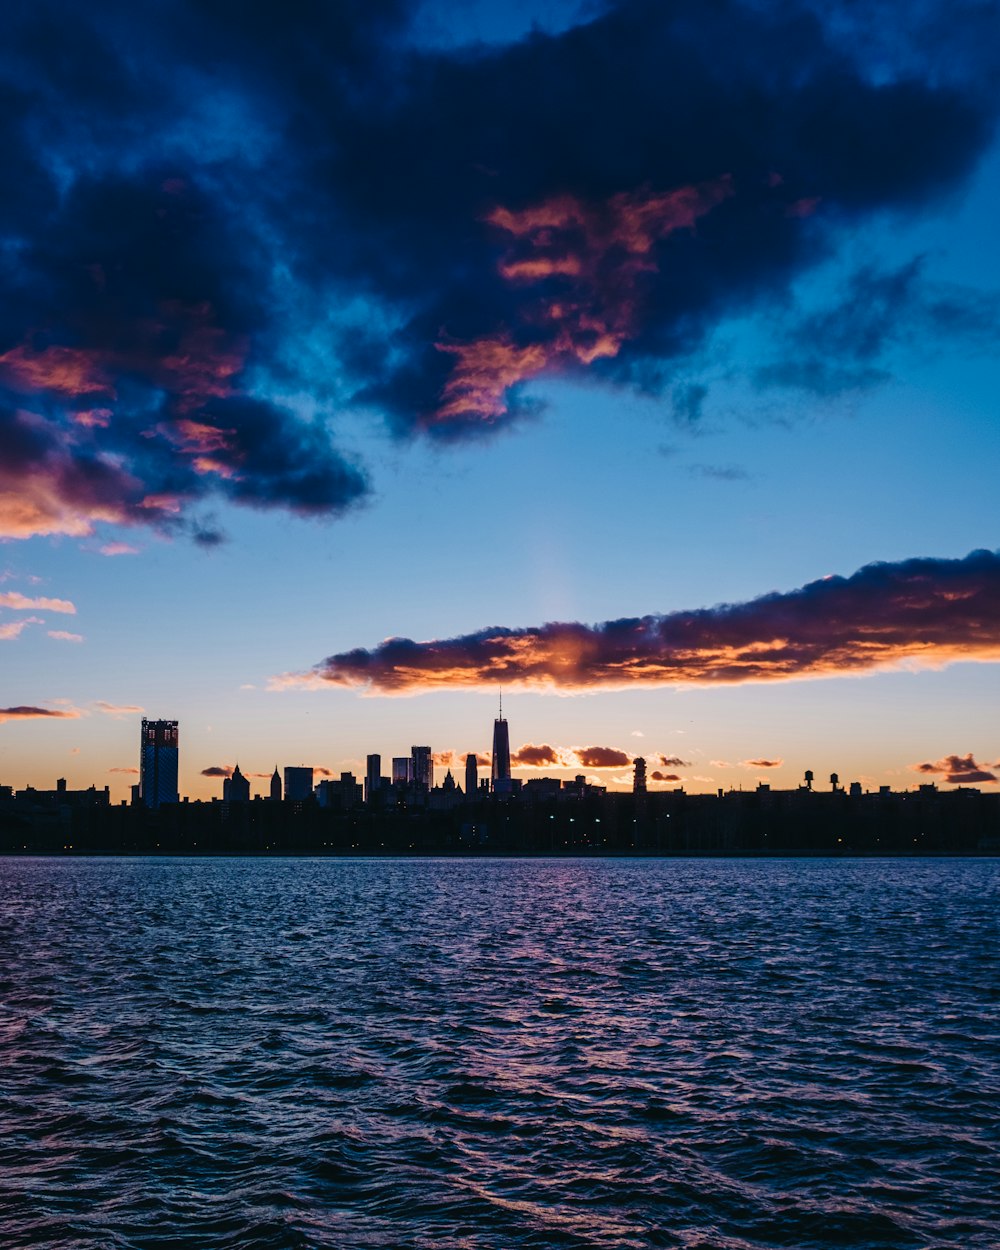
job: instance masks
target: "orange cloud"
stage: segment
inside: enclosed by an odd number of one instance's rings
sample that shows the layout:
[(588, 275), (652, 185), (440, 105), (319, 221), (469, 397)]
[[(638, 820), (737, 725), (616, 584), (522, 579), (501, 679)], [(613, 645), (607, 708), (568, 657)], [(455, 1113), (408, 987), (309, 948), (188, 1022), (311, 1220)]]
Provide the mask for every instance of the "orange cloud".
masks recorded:
[(511, 686), (575, 690), (683, 683), (716, 684), (850, 675), (904, 665), (935, 668), (954, 661), (1000, 661), (1000, 552), (978, 551), (959, 561), (927, 558), (867, 566), (849, 577), (828, 577), (787, 593), (773, 593), (743, 604), (612, 621), (596, 626), (560, 622), (524, 629), (492, 628), (456, 638), (423, 642), (393, 637), (372, 650), (360, 649), (331, 656), (297, 680), (311, 686), (319, 679), (334, 685), (362, 687), (384, 695), (442, 688)]
[(76, 708), (56, 709), (49, 709), (36, 706), (22, 705), (4, 708), (0, 708), (0, 723), (32, 719), (78, 719), (82, 713)]
[(576, 748), (575, 753), (579, 762), (582, 767), (596, 769), (618, 768), (631, 763), (631, 757), (625, 752), (618, 749), (602, 746)]
[(524, 767), (535, 768), (549, 766), (563, 766), (560, 752), (547, 744), (539, 745), (527, 744), (511, 755), (511, 767)]
[(962, 785), (967, 784), (995, 784), (999, 779), (988, 769), (999, 765), (979, 765), (970, 751), (966, 756), (950, 755), (935, 762), (927, 762), (911, 765), (912, 770), (922, 774), (942, 775), (948, 784)]
[(0, 355), (0, 377), (11, 389), (29, 394), (45, 391), (68, 397), (83, 397), (99, 394), (109, 398), (115, 398), (115, 391), (107, 374), (96, 355), (83, 349), (60, 346), (49, 346), (36, 350), (23, 343)]
[(82, 635), (63, 630), (49, 630), (47, 632), (49, 637), (55, 640), (77, 643), (81, 643), (85, 640)]
[(503, 279), (522, 287), (541, 286), (522, 306), (517, 333), (508, 328), (466, 343), (438, 342), (437, 348), (456, 357), (453, 368), (430, 422), (438, 425), (461, 417), (492, 421), (508, 413), (506, 396), (510, 388), (550, 370), (616, 356), (635, 331), (644, 275), (660, 273), (655, 247), (675, 231), (693, 229), (698, 219), (734, 193), (731, 176), (658, 194), (648, 189), (617, 194), (604, 203), (588, 203), (572, 195), (558, 195), (519, 210), (498, 206), (484, 220), (506, 237), (510, 248), (498, 268)]
[[(32, 344), (33, 334), (0, 356), (0, 379), (13, 390), (26, 394), (49, 393), (65, 398), (84, 399), (97, 395), (112, 403), (118, 397), (112, 378), (123, 375), (139, 376), (172, 395), (181, 411), (211, 399), (232, 395), (232, 378), (243, 368), (248, 346), (245, 340), (214, 324), (214, 311), (208, 302), (185, 304), (178, 301), (162, 301), (158, 316), (131, 320), (118, 346), (73, 347), (49, 344), (36, 349)], [(76, 413), (73, 421), (82, 426), (108, 427), (113, 415), (111, 408), (100, 407)], [(164, 337), (177, 334), (177, 349), (169, 355), (161, 354)]]

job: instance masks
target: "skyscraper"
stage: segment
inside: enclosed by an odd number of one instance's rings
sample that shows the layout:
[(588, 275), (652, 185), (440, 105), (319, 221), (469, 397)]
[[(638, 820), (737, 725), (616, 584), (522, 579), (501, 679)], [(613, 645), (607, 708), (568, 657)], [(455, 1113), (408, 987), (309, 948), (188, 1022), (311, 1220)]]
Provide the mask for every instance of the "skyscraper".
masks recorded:
[(476, 753), (471, 753), (466, 756), (465, 767), (465, 791), (466, 799), (471, 801), (477, 798), (478, 786), (478, 761)]
[(411, 757), (392, 757), (392, 781), (394, 785), (405, 784), (413, 779), (412, 767), (413, 762)]
[(510, 790), (511, 771), (510, 758), (508, 725), (502, 714), (502, 696), (501, 694), (499, 715), (494, 722), (491, 774), (492, 787), (494, 791)]
[(140, 770), (139, 794), (141, 802), (148, 808), (156, 809), (163, 803), (178, 803), (178, 758), (179, 752), (178, 721), (150, 720), (143, 718), (141, 725)]
[(277, 765), (276, 765), (270, 781), (270, 800), (280, 802), (282, 799), (282, 784)]
[(369, 754), (366, 759), (365, 800), (369, 804), (374, 802), (375, 798), (381, 787), (381, 758), (379, 754)]
[(284, 773), (284, 792), (285, 800), (289, 802), (301, 802), (311, 798), (313, 794), (313, 768), (304, 766), (286, 766)]
[(425, 786), (428, 792), (433, 788), (434, 775), (432, 754), (430, 746), (411, 746), (411, 757), (413, 765), (412, 779)]
[(232, 775), (223, 782), (223, 799), (227, 802), (250, 802), (250, 782), (242, 773), (237, 762)]

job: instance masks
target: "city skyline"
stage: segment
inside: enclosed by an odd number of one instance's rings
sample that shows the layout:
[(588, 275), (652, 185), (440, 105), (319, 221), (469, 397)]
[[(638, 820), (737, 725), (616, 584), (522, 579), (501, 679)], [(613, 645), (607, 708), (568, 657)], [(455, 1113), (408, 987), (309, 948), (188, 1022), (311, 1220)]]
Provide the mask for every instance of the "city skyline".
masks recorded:
[[(40, 28), (7, 13), (9, 100), (0, 123), (15, 188), (3, 207), (5, 316), (0, 325), (0, 782), (110, 786), (117, 801), (137, 782), (133, 724), (143, 715), (182, 723), (181, 790), (208, 799), (235, 763), (264, 791), (278, 757), (366, 777), (365, 751), (402, 759), (415, 742), (452, 755), (459, 785), (469, 750), (491, 760), (490, 703), (502, 683), (515, 773), (584, 772), (626, 790), (627, 768), (581, 765), (586, 749), (631, 756), (694, 792), (771, 777), (787, 785), (821, 764), (869, 787), (1000, 779), (1000, 537), (996, 528), (1000, 305), (994, 217), (1000, 188), (994, 18), (986, 5), (906, 14), (805, 2), (772, 14), (746, 4), (571, 3), (373, 4), (346, 16), (261, 11), (236, 38), (223, 12), (170, 2), (137, 24), (115, 5), (46, 7)], [(65, 72), (53, 77), (47, 37), (57, 42)]]
[[(703, 784), (710, 779), (691, 774), (696, 762), (679, 757), (603, 745), (563, 747), (526, 742), (511, 754), (508, 723), (501, 713), (493, 722), (493, 750), (488, 752), (447, 749), (436, 751), (425, 745), (412, 745), (407, 755), (384, 757), (381, 752), (367, 752), (363, 770), (329, 768), (322, 764), (275, 764), (270, 772), (242, 768), (240, 760), (222, 764), (190, 765), (187, 775), (195, 779), (194, 793), (178, 783), (184, 775), (178, 720), (141, 719), (139, 742), (139, 766), (114, 770), (131, 779), (127, 799), (151, 809), (189, 799), (243, 802), (258, 798), (298, 800), (320, 796), (322, 786), (334, 782), (355, 784), (366, 805), (377, 790), (417, 785), (425, 793), (448, 786), (466, 794), (509, 795), (530, 779), (552, 778), (567, 786), (581, 781), (612, 793), (664, 793), (668, 791), (707, 794), (757, 789), (811, 789), (818, 770), (806, 767), (794, 778), (783, 757), (710, 761), (710, 768), (728, 775), (717, 787)], [(915, 763), (897, 785), (872, 785), (868, 776), (845, 778), (845, 788), (861, 794), (881, 790), (904, 792), (928, 787), (963, 789), (993, 785), (995, 778), (989, 767), (1000, 769), (1000, 760), (987, 767), (970, 753)], [(56, 784), (21, 783), (0, 775), (0, 788), (54, 792)], [(92, 782), (68, 787), (77, 792), (102, 788)], [(842, 778), (836, 769), (828, 774), (834, 792)], [(126, 798), (115, 792), (114, 801), (125, 802)], [(383, 757), (392, 767), (383, 771)], [(65, 776), (55, 781), (66, 788)]]

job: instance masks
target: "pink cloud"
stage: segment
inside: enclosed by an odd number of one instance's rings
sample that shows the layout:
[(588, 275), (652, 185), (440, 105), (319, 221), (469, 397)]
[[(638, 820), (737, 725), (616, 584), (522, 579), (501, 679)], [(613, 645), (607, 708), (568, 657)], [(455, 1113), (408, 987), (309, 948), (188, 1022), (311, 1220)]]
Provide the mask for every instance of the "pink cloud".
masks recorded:
[(16, 610), (49, 611), (64, 614), (76, 614), (76, 608), (71, 601), (56, 598), (38, 597), (32, 598), (15, 591), (0, 592), (0, 606)]
[(116, 717), (142, 714), (145, 710), (142, 706), (136, 705), (119, 705), (101, 700), (95, 700), (94, 704), (102, 713)]

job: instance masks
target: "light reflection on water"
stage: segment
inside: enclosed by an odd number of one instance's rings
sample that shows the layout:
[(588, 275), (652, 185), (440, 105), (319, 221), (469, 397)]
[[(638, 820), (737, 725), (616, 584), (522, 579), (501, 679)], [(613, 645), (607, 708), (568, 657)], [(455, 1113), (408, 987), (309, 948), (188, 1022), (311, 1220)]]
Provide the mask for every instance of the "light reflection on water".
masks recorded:
[(996, 1135), (1000, 865), (994, 861), (274, 860), (64, 860), (0, 859), (0, 1245), (75, 1247), (349, 1247), (672, 1246), (759, 1250), (769, 1247), (991, 1247), (1000, 1243), (993, 1207), (1000, 1153)]

